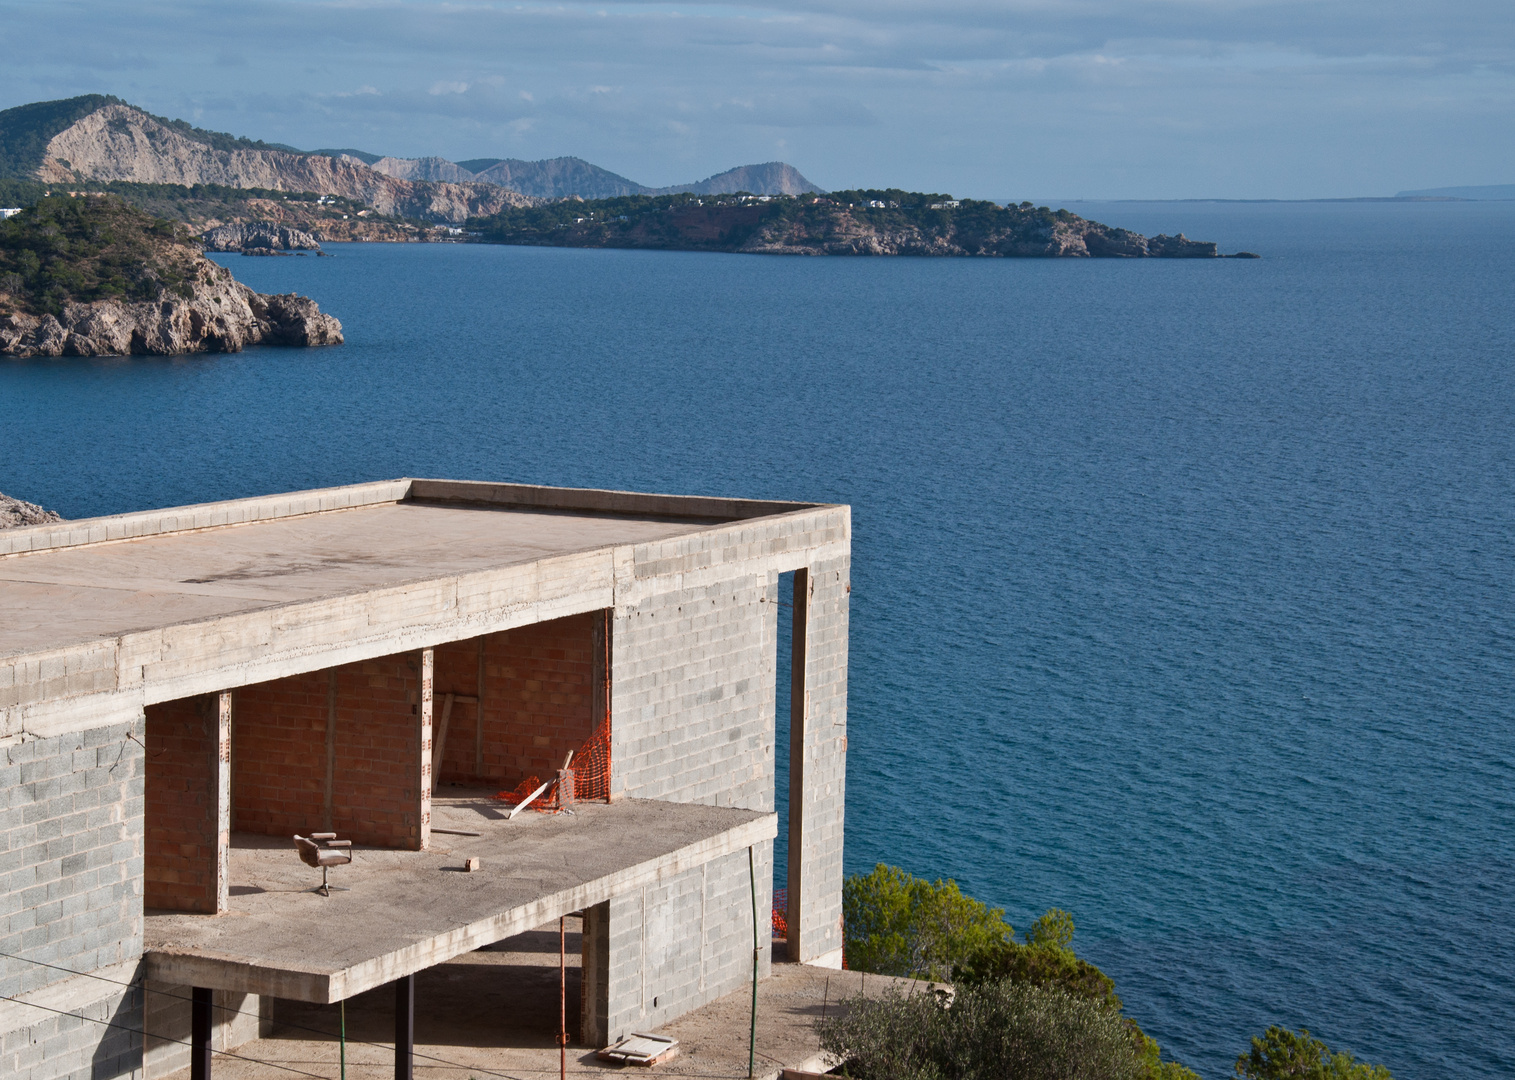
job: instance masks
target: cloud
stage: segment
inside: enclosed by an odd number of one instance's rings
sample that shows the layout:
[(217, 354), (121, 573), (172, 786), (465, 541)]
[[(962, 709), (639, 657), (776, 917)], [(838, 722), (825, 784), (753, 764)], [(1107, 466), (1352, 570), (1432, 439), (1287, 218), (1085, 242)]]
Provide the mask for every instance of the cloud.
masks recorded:
[(1505, 136), (1515, 120), (1515, 31), (1506, 0), (1460, 0), (1454, 17), (1432, 0), (753, 0), (445, 3), (416, 0), (245, 0), (236, 6), (173, 0), (131, 7), (97, 0), (54, 0), (46, 5), (0, 0), (7, 37), (36, 44), (0, 68), (0, 105), (97, 90), (119, 94), (162, 114), (202, 114), (201, 124), (297, 145), (360, 145), (384, 152), (462, 157), (577, 154), (649, 183), (671, 183), (770, 155), (778, 137), (801, 168), (825, 185), (889, 182), (982, 195), (1005, 183), (1094, 194), (1354, 194), (1457, 182), (1506, 182), (1515, 175), (1515, 148)]

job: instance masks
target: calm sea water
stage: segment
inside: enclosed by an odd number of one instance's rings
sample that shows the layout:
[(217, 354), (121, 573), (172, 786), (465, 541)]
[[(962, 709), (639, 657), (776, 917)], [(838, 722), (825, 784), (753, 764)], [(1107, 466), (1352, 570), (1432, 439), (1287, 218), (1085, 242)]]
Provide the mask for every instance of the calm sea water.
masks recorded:
[(1125, 204), (1073, 208), (1140, 231), (1177, 231), (1264, 253), (1262, 262), (1077, 262), (786, 258), (436, 246), (333, 246), (337, 259), (222, 259), (254, 288), (308, 293), (346, 323), (347, 346), (174, 360), (0, 362), (0, 490), (82, 516), (409, 474), (850, 502), (855, 507), (848, 868), (885, 861), (952, 878), (1023, 926), (1051, 904), (1074, 912), (1081, 949), (1113, 976), (1129, 1010), (1170, 1052), (1215, 1080), (1267, 1023), (1303, 1026), (1411, 1080), (1515, 1074), (1515, 328), (1515, 204), (1218, 206)]

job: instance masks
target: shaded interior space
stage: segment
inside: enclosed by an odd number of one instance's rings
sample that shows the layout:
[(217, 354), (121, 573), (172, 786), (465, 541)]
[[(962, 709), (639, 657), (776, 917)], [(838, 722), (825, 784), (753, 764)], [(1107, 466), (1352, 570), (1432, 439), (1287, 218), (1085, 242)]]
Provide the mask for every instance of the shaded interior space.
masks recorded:
[[(560, 1017), (559, 930), (555, 922), (457, 957), (415, 975), (415, 1037), (417, 1044), (454, 1047), (521, 1047), (556, 1048)], [(342, 1007), (278, 999), (273, 1002), (269, 1039), (287, 1043), (336, 1038), (342, 1019)], [(348, 1040), (379, 1044), (382, 1051), (394, 1042), (394, 987), (387, 985), (357, 995), (344, 1004)], [(581, 918), (571, 915), (564, 919), (564, 980), (567, 1028), (571, 1043), (578, 1044), (581, 1028)], [(417, 1066), (438, 1065), (417, 1055)]]
[[(416, 850), (423, 846), (427, 803), (434, 793), (508, 790), (533, 777), (552, 779), (570, 753), (580, 751), (607, 719), (609, 689), (606, 614), (598, 610), (435, 647), (430, 688), (425, 685), (423, 652), (412, 651), (243, 687), (226, 695), (207, 695), (146, 708), (146, 907), (205, 913), (216, 913), (218, 869), (225, 847), (217, 841), (229, 831), (284, 838), (321, 831), (335, 832), (359, 847)], [(599, 784), (578, 784), (579, 799), (608, 793), (608, 752), (598, 764)], [(221, 800), (229, 800), (229, 822), (221, 819)]]
[[(560, 1056), (556, 1040), (559, 1012), (558, 930), (556, 922), (465, 955), (416, 975), (414, 1075), (428, 1079), (504, 1076), (518, 1079), (557, 1077)], [(820, 1072), (830, 1065), (821, 1055), (814, 1023), (844, 1011), (854, 997), (924, 992), (924, 982), (782, 963), (758, 987), (755, 1076), (761, 1080), (778, 1080), (785, 1068)], [(569, 917), (567, 941), (568, 1074), (578, 1076), (605, 1076), (617, 1073), (741, 1080), (747, 1077), (751, 988), (745, 987), (694, 1010), (655, 1032), (679, 1040), (679, 1055), (645, 1072), (601, 1061), (579, 1041), (576, 1024), (579, 961), (576, 919)], [(341, 1007), (279, 1000), (273, 1002), (263, 1036), (236, 1046), (232, 1056), (214, 1055), (216, 1080), (286, 1080), (297, 1072), (336, 1079), (342, 1072), (342, 1053), (337, 1034), (343, 1019)], [(350, 1080), (393, 1080), (394, 992), (385, 985), (346, 1002), (346, 1077)], [(150, 1080), (189, 1080), (189, 1068), (150, 1072)]]

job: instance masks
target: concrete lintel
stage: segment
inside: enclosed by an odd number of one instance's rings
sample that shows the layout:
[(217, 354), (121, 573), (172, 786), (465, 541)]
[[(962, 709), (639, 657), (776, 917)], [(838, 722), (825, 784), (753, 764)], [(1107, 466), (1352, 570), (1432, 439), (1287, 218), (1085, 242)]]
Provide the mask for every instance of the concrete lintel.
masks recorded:
[(691, 869), (777, 837), (777, 815), (765, 814), (696, 842), (592, 880), (552, 892), (413, 943), (343, 967), (266, 962), (211, 948), (148, 947), (144, 954), (147, 976), (154, 980), (319, 1003), (335, 1003), (487, 945), (543, 925), (560, 916), (657, 885)]

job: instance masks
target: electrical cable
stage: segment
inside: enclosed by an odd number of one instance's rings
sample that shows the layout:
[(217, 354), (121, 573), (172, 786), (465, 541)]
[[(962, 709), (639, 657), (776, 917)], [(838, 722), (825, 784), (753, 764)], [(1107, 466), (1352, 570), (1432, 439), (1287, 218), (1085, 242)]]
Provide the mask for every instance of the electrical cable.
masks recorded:
[[(148, 992), (143, 982), (125, 982), (88, 972), (84, 972), (0, 951), (0, 957), (4, 957), (123, 987)], [(425, 1054), (418, 1051), (413, 1051), (414, 1057), (450, 1067), (471, 1071), (505, 1080), (523, 1080), (518, 1077)], [(342, 1041), (344, 1060), (346, 1043), (386, 1050), (392, 1049), (393, 1043), (378, 1043), (365, 1040), (347, 1039), (345, 1035), (345, 1000), (341, 1016), (342, 1031), (336, 1036)], [(326, 1030), (292, 1022), (280, 1022), (279, 1026), (288, 1029), (307, 1032), (330, 1038), (334, 1034)], [(232, 1015), (259, 1018), (257, 1014), (233, 1007), (213, 1003), (211, 1007), (215, 1010)], [(151, 990), (153, 994), (173, 1000), (193, 1003), (192, 997), (159, 990)], [(191, 1045), (186, 1042), (163, 1037), (165, 1041)], [(29, 1002), (18, 1002), (27, 1005), (33, 1004)], [(214, 1051), (223, 1054), (229, 1053), (224, 1051)], [(252, 1062), (257, 1059), (244, 1059)], [(34, 1006), (40, 1008), (47, 1008), (43, 1006)]]
[[(54, 1008), (7, 995), (0, 995), (0, 999), (64, 1016), (68, 1016), (107, 1027), (123, 1030), (148, 1038), (152, 1038), (193, 1048), (192, 1043), (184, 1040), (155, 1035), (149, 1035), (145, 1030), (106, 1020), (99, 1020), (74, 1012)], [(271, 1067), (319, 1080), (329, 1080), (323, 1076), (273, 1062), (247, 1057), (230, 1052), (213, 1050), (212, 1052), (225, 1057)], [(130, 987), (136, 984), (122, 984)]]

